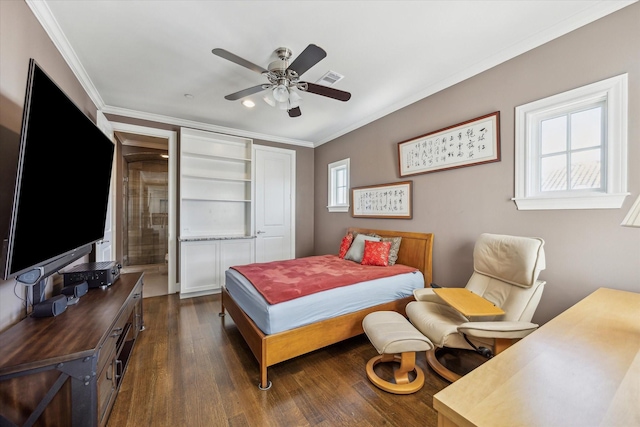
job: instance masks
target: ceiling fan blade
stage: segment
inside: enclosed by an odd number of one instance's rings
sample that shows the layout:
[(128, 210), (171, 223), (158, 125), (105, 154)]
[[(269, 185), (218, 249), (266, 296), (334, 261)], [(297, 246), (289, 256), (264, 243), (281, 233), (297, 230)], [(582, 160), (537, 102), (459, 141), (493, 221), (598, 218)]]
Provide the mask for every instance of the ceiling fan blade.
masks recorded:
[(351, 93), (343, 91), (321, 85), (316, 84), (307, 82), (300, 82), (307, 86), (305, 90), (302, 86), (300, 89), (308, 92), (332, 98), (337, 100), (344, 101), (348, 101), (351, 97)]
[(296, 107), (289, 110), (288, 111), (289, 117), (293, 117), (292, 118), (301, 116), (301, 112), (300, 107)]
[(268, 89), (271, 85), (262, 84), (239, 91), (225, 96), (225, 99), (233, 101), (243, 98), (262, 91)]
[(226, 59), (239, 65), (261, 74), (268, 73), (268, 70), (242, 58), (226, 50), (220, 48), (216, 48), (212, 50), (213, 54), (222, 58)]
[(326, 52), (321, 48), (313, 44), (309, 44), (305, 49), (290, 65), (287, 70), (292, 70), (296, 72), (300, 76), (320, 61), (327, 56)]

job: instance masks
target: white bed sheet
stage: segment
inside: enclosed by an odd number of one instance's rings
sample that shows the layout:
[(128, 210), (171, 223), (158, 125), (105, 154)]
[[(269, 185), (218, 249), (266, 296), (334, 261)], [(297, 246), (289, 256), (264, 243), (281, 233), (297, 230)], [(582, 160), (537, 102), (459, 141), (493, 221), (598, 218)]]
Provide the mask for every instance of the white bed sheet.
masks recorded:
[(225, 274), (225, 287), (234, 300), (265, 334), (273, 334), (352, 312), (372, 306), (399, 299), (412, 295), (414, 289), (423, 288), (424, 284), (423, 274), (419, 271), (364, 282), (320, 292), (273, 305), (269, 304), (248, 280), (236, 270), (228, 269)]

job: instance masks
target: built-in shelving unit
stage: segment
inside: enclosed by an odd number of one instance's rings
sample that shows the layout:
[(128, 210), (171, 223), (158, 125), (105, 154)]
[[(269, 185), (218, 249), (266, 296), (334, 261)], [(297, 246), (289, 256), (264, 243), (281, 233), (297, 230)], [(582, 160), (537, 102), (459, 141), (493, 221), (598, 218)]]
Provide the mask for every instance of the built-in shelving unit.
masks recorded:
[(252, 140), (183, 128), (181, 132), (180, 179), (181, 218), (180, 223), (180, 238), (210, 236), (252, 236)]
[(182, 128), (180, 135), (180, 234), (181, 297), (195, 296), (218, 291), (224, 282), (224, 272), (229, 265), (254, 262), (252, 199), (253, 190), (252, 163), (252, 139), (243, 138), (191, 129)]

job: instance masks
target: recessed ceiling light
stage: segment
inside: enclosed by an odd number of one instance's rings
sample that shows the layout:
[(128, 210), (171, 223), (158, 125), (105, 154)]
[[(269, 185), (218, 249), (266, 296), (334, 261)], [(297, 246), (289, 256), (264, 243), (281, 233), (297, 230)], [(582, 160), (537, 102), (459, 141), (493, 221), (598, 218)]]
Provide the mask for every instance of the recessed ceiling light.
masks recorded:
[(184, 93), (184, 97), (188, 99), (192, 99), (195, 97), (191, 94), (187, 94), (189, 93), (185, 94)]
[(253, 108), (255, 105), (255, 103), (253, 101), (249, 100), (246, 100), (242, 101), (242, 103), (245, 107), (249, 108)]

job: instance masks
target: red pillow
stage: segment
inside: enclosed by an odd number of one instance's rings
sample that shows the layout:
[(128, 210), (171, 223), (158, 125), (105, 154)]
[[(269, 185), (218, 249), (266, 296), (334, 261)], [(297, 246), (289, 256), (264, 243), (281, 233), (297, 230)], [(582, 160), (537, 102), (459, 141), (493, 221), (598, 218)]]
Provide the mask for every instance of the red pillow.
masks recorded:
[(384, 266), (388, 266), (389, 250), (390, 252), (391, 242), (387, 241), (382, 241), (378, 242), (372, 241), (364, 241), (364, 253), (361, 264), (363, 265)]
[(348, 233), (348, 234), (344, 236), (341, 242), (339, 253), (339, 258), (343, 259), (345, 256), (352, 243), (353, 239), (353, 235), (352, 233)]

